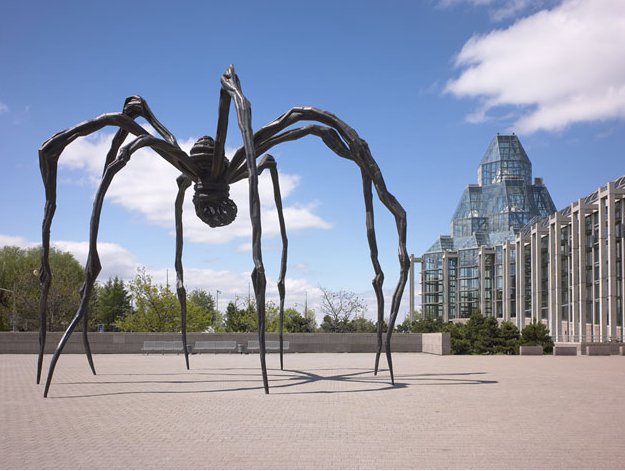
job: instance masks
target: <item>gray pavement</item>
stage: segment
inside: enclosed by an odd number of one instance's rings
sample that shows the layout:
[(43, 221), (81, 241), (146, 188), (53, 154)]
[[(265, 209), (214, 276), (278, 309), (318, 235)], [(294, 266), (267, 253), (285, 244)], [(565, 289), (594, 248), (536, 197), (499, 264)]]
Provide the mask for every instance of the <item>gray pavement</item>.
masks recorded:
[(372, 354), (286, 354), (284, 371), (279, 370), (278, 355), (268, 355), (271, 395), (263, 394), (257, 355), (192, 355), (190, 372), (185, 370), (182, 355), (95, 355), (98, 376), (91, 375), (84, 355), (63, 355), (60, 360), (48, 399), (43, 399), (43, 385), (35, 385), (35, 355), (0, 355), (0, 468), (108, 468), (228, 468), (280, 469), (327, 468), (625, 468), (625, 357), (541, 357), (433, 356), (425, 354), (399, 353), (394, 355), (397, 386), (391, 388), (385, 362), (377, 377), (372, 374)]

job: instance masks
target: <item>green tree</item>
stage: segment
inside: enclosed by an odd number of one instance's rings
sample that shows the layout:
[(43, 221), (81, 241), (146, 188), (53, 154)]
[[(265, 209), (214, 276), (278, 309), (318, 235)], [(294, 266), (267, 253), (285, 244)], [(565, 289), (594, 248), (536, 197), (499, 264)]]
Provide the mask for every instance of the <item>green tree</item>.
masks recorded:
[(451, 348), (451, 352), (455, 355), (470, 354), (472, 351), (471, 341), (467, 337), (467, 329), (465, 325), (461, 323), (456, 323), (450, 322), (442, 326), (442, 332), (450, 332)]
[(541, 322), (533, 321), (524, 327), (521, 333), (520, 345), (533, 345), (537, 346), (539, 345), (543, 346), (544, 353), (552, 353), (553, 349), (554, 343), (549, 333), (549, 328)]
[[(196, 289), (190, 292), (187, 297), (188, 321), (188, 331), (202, 331), (211, 330), (215, 332), (222, 332), (224, 329), (224, 320), (222, 315), (216, 309), (215, 302), (212, 295), (201, 289)], [(189, 313), (197, 307), (198, 326), (190, 326), (195, 316)]]
[(397, 325), (396, 330), (401, 333), (422, 333), (443, 332), (443, 324), (441, 320), (435, 319), (416, 319), (412, 321), (407, 317), (401, 324)]
[(520, 334), (518, 329), (515, 324), (509, 321), (505, 321), (499, 326), (500, 332), (500, 343), (496, 349), (496, 353), (511, 354), (518, 354), (519, 350), (519, 346)]
[(225, 328), (226, 332), (257, 332), (258, 328), (257, 316), (254, 302), (250, 301), (245, 308), (239, 308), (235, 302), (230, 301), (227, 307), (225, 318)]
[(305, 314), (303, 315), (293, 308), (289, 308), (285, 310), (285, 323), (284, 327), (286, 332), (295, 333), (310, 333), (315, 332), (317, 326), (314, 312), (310, 310), (306, 310)]
[(176, 295), (167, 287), (153, 285), (151, 277), (144, 268), (140, 268), (133, 281), (129, 282), (129, 287), (135, 307), (134, 312), (116, 320), (116, 324), (120, 330), (128, 332), (178, 332), (180, 328), (180, 307)]
[(94, 305), (91, 320), (92, 325), (103, 324), (106, 331), (117, 330), (116, 322), (123, 320), (126, 316), (132, 312), (131, 300), (131, 296), (122, 280), (116, 276), (108, 280), (105, 284), (98, 286), (94, 294)]
[[(38, 272), (41, 261), (41, 248), (21, 249), (17, 247), (6, 246), (0, 249), (0, 287), (14, 291), (17, 315), (15, 320), (17, 330), (37, 330), (39, 326), (38, 312), (39, 308), (39, 281)], [(52, 331), (65, 330), (78, 308), (80, 301), (80, 288), (84, 280), (84, 269), (72, 254), (51, 248), (49, 256), (52, 278), (47, 305), (47, 330)], [(0, 305), (0, 318), (4, 319), (2, 325), (7, 328), (11, 328), (13, 313), (13, 303), (12, 294), (6, 292)]]
[(500, 342), (499, 338), (500, 334), (497, 319), (491, 316), (484, 316), (479, 313), (473, 313), (466, 324), (466, 337), (471, 344), (471, 354), (491, 354), (495, 353), (496, 349)]

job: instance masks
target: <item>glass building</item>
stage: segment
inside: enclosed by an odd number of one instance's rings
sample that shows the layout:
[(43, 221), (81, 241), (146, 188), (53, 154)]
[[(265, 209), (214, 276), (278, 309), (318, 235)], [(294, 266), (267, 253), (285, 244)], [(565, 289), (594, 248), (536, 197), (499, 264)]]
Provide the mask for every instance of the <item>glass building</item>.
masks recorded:
[[(503, 318), (503, 300), (504, 246), (506, 242), (514, 244), (516, 235), (521, 229), (534, 220), (546, 217), (556, 210), (550, 195), (542, 180), (532, 177), (532, 165), (517, 136), (497, 134), (491, 142), (477, 170), (477, 184), (469, 184), (463, 193), (452, 218), (449, 235), (441, 235), (422, 257), (422, 299), (423, 315), (448, 320), (468, 318), (474, 311)], [(505, 256), (515, 258), (514, 249)]]

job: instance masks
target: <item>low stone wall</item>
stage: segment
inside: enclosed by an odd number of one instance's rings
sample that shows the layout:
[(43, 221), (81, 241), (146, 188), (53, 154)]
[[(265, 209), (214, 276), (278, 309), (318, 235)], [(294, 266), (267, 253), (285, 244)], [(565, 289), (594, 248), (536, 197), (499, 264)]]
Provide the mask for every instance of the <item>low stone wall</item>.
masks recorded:
[[(312, 334), (285, 334), (284, 339), (289, 341), (289, 353), (330, 353), (375, 352), (377, 344), (376, 334), (337, 334), (316, 333)], [(119, 353), (142, 353), (143, 341), (169, 341), (182, 339), (179, 333), (123, 333), (107, 332), (101, 333), (91, 332), (88, 334), (92, 353), (96, 354)], [(449, 333), (436, 334), (392, 334), (392, 352), (424, 352), (441, 355), (450, 355), (450, 344)], [(0, 354), (30, 354), (39, 353), (38, 332), (0, 332)], [(240, 344), (247, 344), (247, 340), (258, 340), (257, 334), (231, 333), (208, 334), (204, 333), (188, 333), (186, 342), (192, 347), (196, 341), (222, 341), (233, 340)], [(64, 353), (83, 353), (82, 332), (75, 332), (70, 338), (64, 349)], [(63, 334), (59, 332), (48, 332), (46, 340), (46, 353), (53, 353)], [(266, 340), (278, 340), (278, 334), (266, 333)]]
[(439, 355), (451, 355), (451, 334), (447, 331), (442, 333), (427, 333), (421, 334), (422, 338), (422, 352)]

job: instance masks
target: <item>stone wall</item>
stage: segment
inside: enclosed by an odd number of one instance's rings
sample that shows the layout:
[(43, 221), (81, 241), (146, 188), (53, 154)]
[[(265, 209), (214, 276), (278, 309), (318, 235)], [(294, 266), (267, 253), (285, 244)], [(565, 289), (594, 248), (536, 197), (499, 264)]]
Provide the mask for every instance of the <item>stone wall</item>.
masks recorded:
[[(376, 352), (376, 334), (337, 334), (315, 333), (313, 334), (285, 334), (284, 339), (289, 341), (289, 352), (308, 353), (325, 353)], [(124, 333), (106, 332), (102, 333), (90, 332), (88, 337), (93, 354), (122, 353), (142, 353), (143, 341), (168, 340), (182, 340), (179, 333)], [(426, 352), (436, 354), (449, 354), (449, 333), (442, 334), (392, 334), (392, 352)], [(38, 332), (0, 332), (0, 354), (33, 354), (38, 352)], [(257, 334), (231, 333), (210, 334), (204, 333), (189, 333), (187, 337), (188, 343), (192, 347), (196, 341), (220, 341), (233, 340), (240, 344), (247, 344), (247, 340), (257, 340)], [(65, 346), (64, 353), (83, 353), (82, 333), (76, 331)], [(58, 332), (49, 332), (46, 339), (46, 353), (53, 353), (63, 333)], [(265, 335), (267, 340), (278, 340), (278, 335), (269, 333)]]

